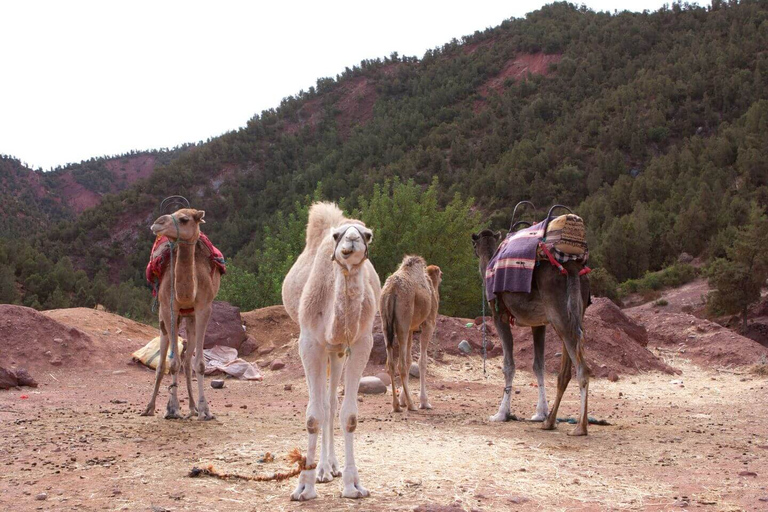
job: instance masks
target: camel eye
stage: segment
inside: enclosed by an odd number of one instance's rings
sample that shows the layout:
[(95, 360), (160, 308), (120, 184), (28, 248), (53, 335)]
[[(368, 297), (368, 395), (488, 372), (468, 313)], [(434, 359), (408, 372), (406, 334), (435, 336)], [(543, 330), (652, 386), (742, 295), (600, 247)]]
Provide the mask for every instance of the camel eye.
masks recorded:
[(180, 222), (183, 224), (185, 224), (189, 222), (189, 218), (185, 217), (184, 217), (180, 219)]

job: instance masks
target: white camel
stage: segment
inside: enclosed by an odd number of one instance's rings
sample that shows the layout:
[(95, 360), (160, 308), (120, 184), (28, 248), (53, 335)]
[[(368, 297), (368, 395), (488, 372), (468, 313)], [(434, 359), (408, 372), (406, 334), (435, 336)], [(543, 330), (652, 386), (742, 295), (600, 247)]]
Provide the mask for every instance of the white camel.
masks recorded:
[[(291, 495), (292, 500), (305, 501), (316, 497), (315, 482), (328, 482), (341, 475), (334, 449), (334, 418), (337, 407), (337, 389), (345, 363), (344, 396), (339, 419), (343, 429), (345, 445), (345, 460), (342, 496), (355, 499), (368, 496), (369, 492), (361, 485), (354, 457), (354, 434), (357, 424), (357, 398), (360, 378), (368, 361), (373, 344), (372, 330), (381, 292), (379, 277), (368, 258), (368, 247), (373, 234), (362, 222), (345, 218), (340, 209), (334, 203), (315, 203), (310, 207), (305, 248), (283, 281), (282, 296), (287, 313), (300, 325), (299, 348), (309, 390), (309, 400), (306, 416), (308, 436), (307, 469), (301, 472), (297, 487)], [(318, 466), (314, 468), (318, 434), (322, 426), (322, 441)]]

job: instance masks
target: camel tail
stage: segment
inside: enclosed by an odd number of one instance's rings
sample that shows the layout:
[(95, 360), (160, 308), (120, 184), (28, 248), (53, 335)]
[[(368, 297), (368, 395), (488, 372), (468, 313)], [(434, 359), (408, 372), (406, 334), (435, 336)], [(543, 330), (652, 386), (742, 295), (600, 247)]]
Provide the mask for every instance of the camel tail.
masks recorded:
[(569, 332), (574, 340), (580, 340), (583, 336), (583, 328), (582, 324), (583, 314), (583, 303), (581, 291), (581, 283), (578, 271), (572, 272), (568, 271), (566, 287), (567, 295), (567, 302), (566, 306), (567, 312), (567, 323)]
[(385, 334), (386, 345), (388, 349), (393, 346), (395, 337), (395, 331), (396, 319), (395, 314), (396, 298), (396, 294), (388, 294), (383, 296), (381, 311), (382, 327)]
[(335, 203), (327, 202), (317, 202), (312, 204), (309, 210), (306, 238), (306, 246), (309, 248), (316, 248), (327, 234), (329, 228), (340, 225), (344, 219), (343, 213)]

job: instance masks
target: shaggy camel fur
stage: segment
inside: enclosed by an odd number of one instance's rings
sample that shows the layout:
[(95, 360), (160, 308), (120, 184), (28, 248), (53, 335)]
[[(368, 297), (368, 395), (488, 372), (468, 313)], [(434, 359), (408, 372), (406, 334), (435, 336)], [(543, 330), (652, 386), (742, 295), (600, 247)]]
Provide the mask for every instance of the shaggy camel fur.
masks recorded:
[[(340, 413), (345, 445), (345, 460), (342, 496), (349, 498), (367, 497), (369, 493), (360, 483), (354, 456), (354, 434), (357, 424), (359, 382), (373, 346), (372, 329), (381, 291), (379, 278), (368, 258), (368, 248), (373, 234), (362, 222), (345, 218), (337, 206), (331, 203), (314, 203), (309, 212), (305, 248), (285, 278), (282, 290), (283, 303), (289, 315), (300, 327), (299, 349), (309, 389), (309, 401), (306, 414), (308, 437), (307, 468), (300, 474), (298, 484), (290, 499), (302, 501), (316, 498), (315, 482), (328, 482), (341, 475), (334, 448), (334, 418), (338, 404), (337, 391), (344, 366), (344, 397)], [(319, 463), (314, 470), (318, 432), (323, 428)]]
[[(432, 265), (427, 268), (425, 260), (418, 256), (406, 256), (397, 271), (387, 279), (383, 288), (380, 305), (382, 328), (385, 334), (387, 354), (387, 368), (392, 382), (393, 398), (393, 412), (400, 412), (402, 406), (407, 406), (408, 410), (415, 410), (410, 393), (408, 376), (412, 362), (412, 350), (413, 332), (421, 327), (419, 368), (420, 384), (420, 409), (431, 409), (426, 391), (427, 350), (435, 329), (439, 302), (439, 288), (442, 278), (442, 273), (439, 267)], [(403, 388), (398, 401), (396, 389), (395, 371), (397, 365)]]
[[(158, 218), (151, 227), (153, 233), (158, 236), (165, 236), (178, 243), (174, 256), (175, 292), (173, 303), (173, 317), (176, 325), (171, 325), (171, 272), (165, 271), (158, 288), (159, 318), (161, 333), (160, 362), (157, 367), (152, 397), (143, 415), (154, 416), (157, 395), (165, 371), (166, 357), (171, 340), (177, 336), (181, 318), (180, 310), (194, 309), (193, 313), (186, 315), (186, 327), (189, 339), (181, 354), (176, 354), (169, 365), (173, 383), (169, 387), (170, 394), (165, 415), (166, 419), (182, 418), (177, 393), (177, 377), (179, 369), (183, 365), (189, 397), (189, 417), (196, 415), (200, 421), (213, 419), (204, 395), (204, 376), (205, 364), (203, 356), (203, 349), (205, 334), (212, 310), (212, 303), (219, 289), (221, 277), (219, 269), (211, 267), (210, 259), (202, 254), (207, 250), (199, 240), (200, 233), (199, 224), (206, 223), (203, 219), (205, 212), (186, 208)], [(190, 345), (194, 347), (199, 399), (196, 407), (193, 395), (191, 376), (191, 361), (192, 351)], [(196, 257), (197, 250), (201, 255)]]
[[(513, 339), (510, 327), (510, 314), (518, 325), (531, 327), (534, 341), (534, 359), (533, 368), (538, 381), (539, 398), (535, 414), (532, 419), (536, 421), (543, 421), (543, 430), (555, 429), (557, 412), (564, 392), (571, 378), (571, 363), (575, 364), (580, 390), (580, 412), (577, 425), (570, 435), (587, 435), (587, 398), (590, 371), (584, 358), (584, 340), (583, 318), (585, 306), (589, 303), (589, 280), (587, 276), (579, 276), (579, 272), (584, 268), (582, 264), (572, 261), (563, 265), (568, 272), (567, 277), (561, 275), (555, 267), (545, 262), (535, 267), (531, 293), (498, 293), (496, 300), (489, 301), (496, 329), (502, 341), (504, 360), (505, 389), (498, 413), (490, 418), (491, 421), (507, 421), (510, 417), (510, 398), (515, 369), (513, 354)], [(551, 411), (547, 412), (547, 402), (544, 387), (544, 363), (545, 331), (548, 324), (552, 325), (563, 342), (560, 372), (557, 383), (557, 396)], [(480, 261), (480, 273), (484, 278), (487, 266), (496, 251), (501, 235), (487, 229), (472, 235), (473, 246)]]

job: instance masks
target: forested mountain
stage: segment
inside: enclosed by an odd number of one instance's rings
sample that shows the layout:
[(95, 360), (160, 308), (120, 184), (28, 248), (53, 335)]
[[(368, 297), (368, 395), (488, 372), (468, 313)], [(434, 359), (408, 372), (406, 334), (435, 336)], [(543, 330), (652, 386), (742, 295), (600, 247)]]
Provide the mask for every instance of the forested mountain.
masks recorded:
[[(429, 51), (421, 58), (397, 56), (365, 61), (282, 102), (280, 106), (255, 116), (246, 126), (187, 151), (121, 193), (105, 196), (97, 207), (84, 211), (75, 222), (59, 224), (34, 241), (33, 248), (54, 263), (65, 255), (102, 284), (140, 286), (151, 239), (148, 227), (163, 196), (182, 194), (207, 213), (205, 230), (231, 261), (257, 278), (275, 271), (263, 257), (280, 237), (294, 237), (284, 245), (286, 261), (294, 258), (296, 231), (309, 196), (343, 201), (347, 209), (362, 208), (362, 217), (376, 187), (395, 177), (424, 189), (438, 178), (433, 194), (440, 207), (456, 200), (455, 193), (474, 200), (464, 233), (479, 224), (505, 229), (516, 201), (530, 199), (543, 209), (555, 202), (573, 206), (588, 222), (592, 259), (621, 281), (668, 265), (683, 251), (704, 257), (722, 255), (734, 228), (747, 221), (754, 208), (765, 210), (768, 198), (768, 2), (715, 2), (709, 8), (676, 3), (652, 13), (598, 13), (566, 3), (557, 3)], [(456, 275), (476, 275), (476, 267), (463, 263), (443, 282), (450, 286)], [(458, 239), (445, 251), (470, 250), (468, 240)], [(462, 303), (452, 311), (470, 314), (480, 303)], [(403, 249), (425, 253), (426, 238)], [(31, 302), (22, 282), (17, 300)], [(15, 276), (23, 281), (24, 272), (17, 260)], [(378, 268), (383, 279), (393, 268)]]
[(122, 192), (139, 180), (149, 177), (157, 166), (166, 165), (192, 146), (187, 145), (170, 150), (133, 152), (112, 157), (101, 157), (53, 169), (48, 172), (30, 169), (17, 159), (9, 156), (0, 155), (0, 222), (0, 237), (10, 237), (22, 234), (28, 235), (45, 231), (60, 221), (70, 221), (85, 210), (98, 205), (105, 194)]

